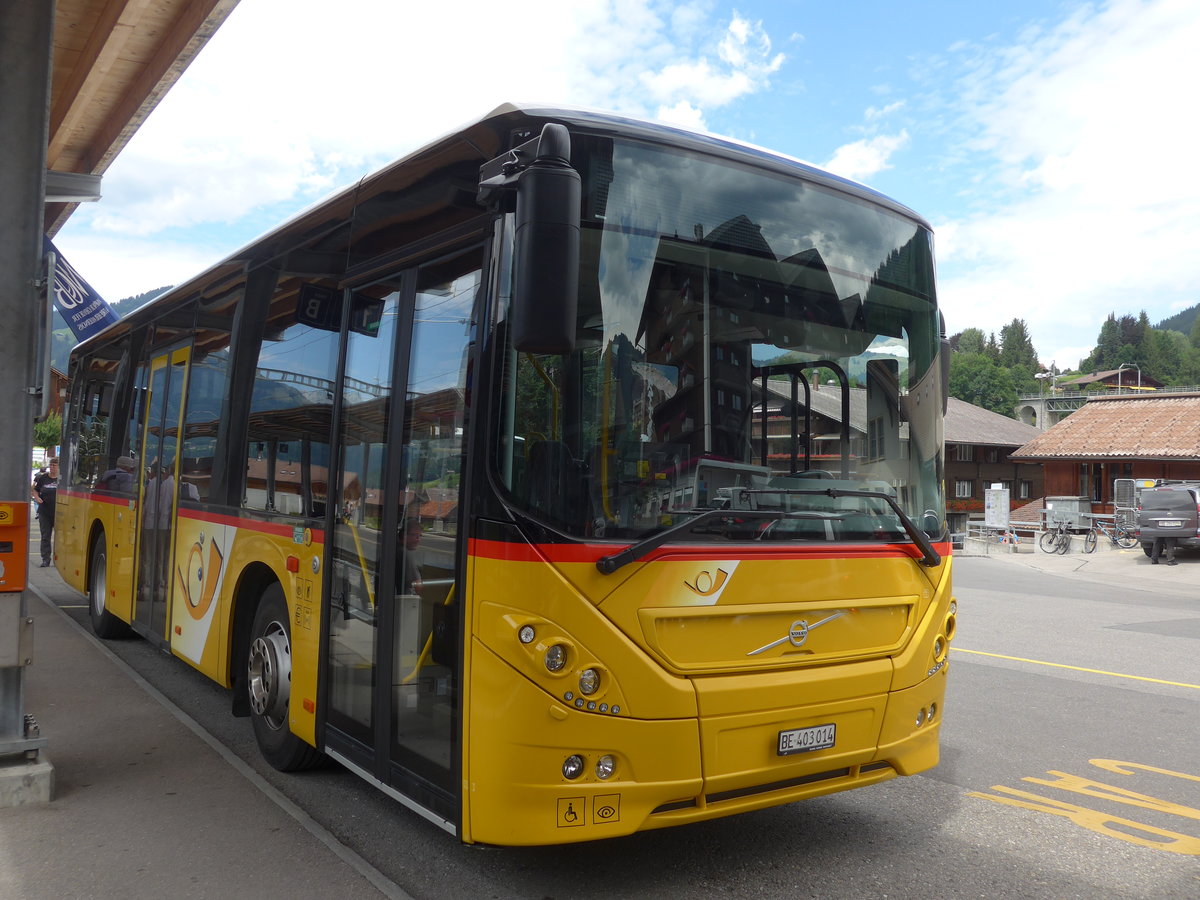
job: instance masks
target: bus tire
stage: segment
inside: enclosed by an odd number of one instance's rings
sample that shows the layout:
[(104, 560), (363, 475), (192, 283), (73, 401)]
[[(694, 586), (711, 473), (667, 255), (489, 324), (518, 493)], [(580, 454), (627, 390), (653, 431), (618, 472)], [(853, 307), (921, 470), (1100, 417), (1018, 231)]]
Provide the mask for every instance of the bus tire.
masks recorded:
[(105, 600), (107, 593), (107, 559), (105, 536), (100, 535), (95, 540), (91, 548), (89, 566), (88, 604), (91, 622), (95, 634), (102, 639), (114, 639), (128, 636), (131, 632), (129, 625), (107, 610)]
[(246, 680), (253, 730), (261, 753), (268, 763), (281, 772), (298, 771), (314, 767), (322, 761), (324, 755), (291, 732), (289, 721), (291, 682), (291, 654), (289, 621), (283, 588), (274, 582), (263, 594), (254, 616), (246, 661)]

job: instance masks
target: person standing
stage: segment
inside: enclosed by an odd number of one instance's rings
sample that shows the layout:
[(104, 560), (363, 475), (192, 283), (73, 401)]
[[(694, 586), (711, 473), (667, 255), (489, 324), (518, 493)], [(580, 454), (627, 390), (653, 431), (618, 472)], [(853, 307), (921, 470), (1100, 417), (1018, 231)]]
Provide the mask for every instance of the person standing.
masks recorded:
[(1175, 551), (1178, 540), (1174, 537), (1161, 537), (1155, 537), (1152, 547), (1150, 558), (1152, 564), (1157, 565), (1160, 557), (1165, 553), (1167, 565), (1171, 566), (1178, 565), (1175, 556)]
[(51, 566), (53, 548), (52, 544), (55, 519), (55, 507), (59, 473), (59, 459), (55, 457), (49, 460), (47, 470), (38, 474), (34, 479), (31, 491), (32, 498), (37, 505), (37, 515), (40, 531), (41, 567)]

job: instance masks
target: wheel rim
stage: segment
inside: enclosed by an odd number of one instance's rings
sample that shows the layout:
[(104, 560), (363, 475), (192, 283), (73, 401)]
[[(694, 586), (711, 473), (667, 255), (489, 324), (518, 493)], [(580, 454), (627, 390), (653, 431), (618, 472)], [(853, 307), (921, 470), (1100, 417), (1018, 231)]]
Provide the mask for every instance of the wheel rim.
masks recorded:
[(102, 553), (97, 555), (93, 569), (92, 577), (91, 610), (95, 617), (101, 617), (105, 610), (105, 601), (107, 586), (105, 555)]
[(250, 648), (248, 669), (249, 695), (253, 711), (273, 729), (280, 729), (285, 723), (289, 704), (291, 665), (289, 640), (283, 625), (276, 620), (268, 624), (263, 634), (254, 640)]

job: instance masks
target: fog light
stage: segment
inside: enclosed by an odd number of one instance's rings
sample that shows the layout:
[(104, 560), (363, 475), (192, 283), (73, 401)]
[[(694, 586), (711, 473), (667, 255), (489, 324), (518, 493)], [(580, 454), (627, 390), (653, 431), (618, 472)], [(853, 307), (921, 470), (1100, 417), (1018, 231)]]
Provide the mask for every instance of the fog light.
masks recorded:
[(937, 712), (937, 703), (931, 703), (929, 709), (928, 713), (928, 717), (929, 721), (933, 720)]
[(940, 635), (935, 638), (933, 645), (933, 657), (936, 662), (941, 662), (945, 657), (947, 645), (945, 638)]
[(532, 643), (535, 638), (535, 631), (533, 627), (529, 625), (525, 625), (520, 628), (518, 635), (519, 640), (523, 644), (527, 644)]
[(923, 708), (919, 709), (916, 715), (916, 726), (919, 727), (923, 725), (926, 719), (926, 710)]
[(545, 654), (544, 660), (547, 670), (551, 672), (557, 672), (562, 670), (566, 663), (567, 654), (564, 645), (556, 644), (548, 648)]
[(585, 763), (583, 757), (579, 755), (570, 755), (564, 762), (562, 768), (562, 773), (565, 778), (573, 780), (580, 776), (584, 768)]
[(588, 668), (581, 672), (579, 678), (579, 689), (582, 694), (587, 695), (593, 694), (599, 689), (600, 683), (600, 674), (595, 668)]
[(613, 756), (607, 754), (602, 756), (597, 760), (595, 770), (596, 776), (602, 780), (606, 780), (614, 774), (616, 762)]

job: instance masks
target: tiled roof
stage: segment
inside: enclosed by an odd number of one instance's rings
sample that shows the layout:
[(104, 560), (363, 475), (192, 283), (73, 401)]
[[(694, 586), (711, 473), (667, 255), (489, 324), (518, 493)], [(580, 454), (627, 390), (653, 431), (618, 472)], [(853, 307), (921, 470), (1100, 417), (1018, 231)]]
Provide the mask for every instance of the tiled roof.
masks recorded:
[(1200, 459), (1200, 394), (1176, 394), (1168, 396), (1128, 396), (1091, 398), (1078, 410), (1013, 453), (1012, 458), (1044, 459)]
[(1010, 511), (1010, 522), (1014, 524), (1041, 524), (1045, 505), (1045, 498), (1040, 498)]
[[(839, 387), (817, 386), (812, 388), (810, 393), (812, 410), (836, 422), (841, 422), (841, 391)], [(850, 422), (853, 429), (865, 433), (867, 416), (866, 390), (861, 388), (849, 388)], [(790, 400), (790, 384), (785, 381), (768, 381), (768, 387), (772, 393)], [(799, 397), (802, 403), (805, 395), (801, 387)]]
[(951, 443), (1018, 447), (1030, 441), (1042, 432), (1035, 427), (971, 404), (958, 398), (950, 397), (948, 403), (944, 427), (945, 441)]

